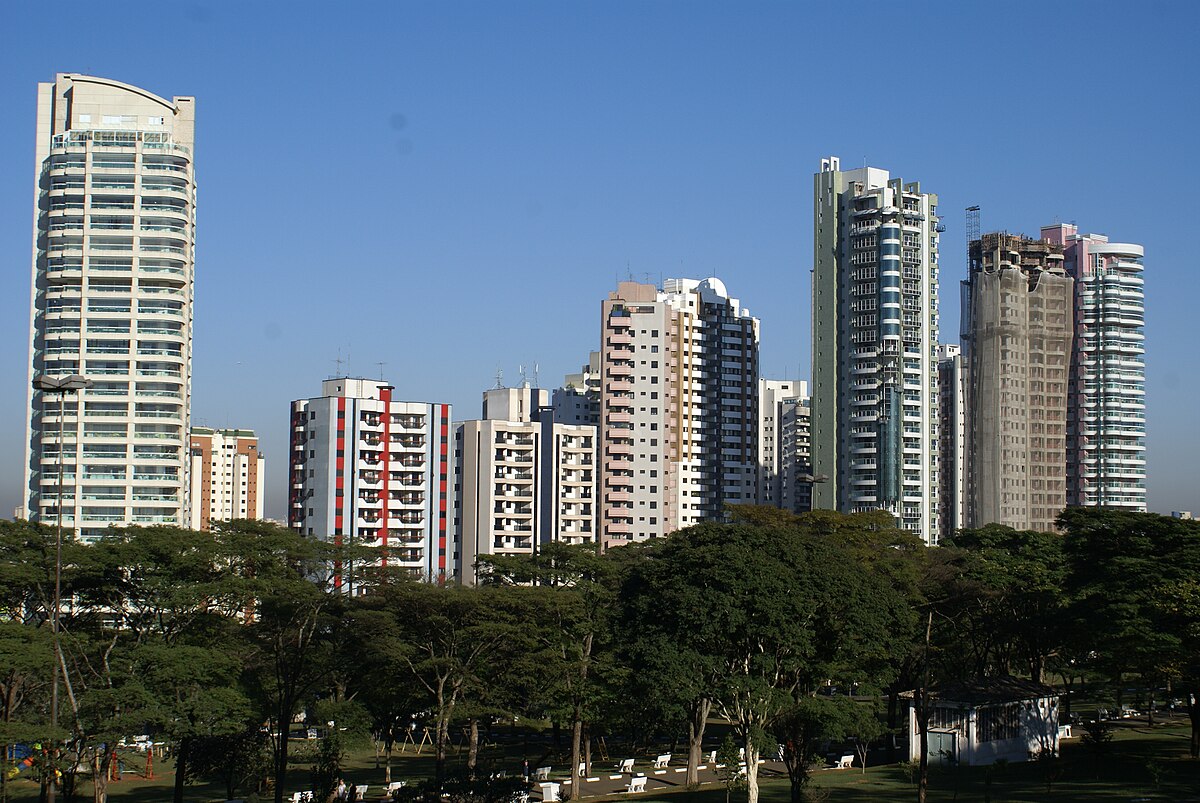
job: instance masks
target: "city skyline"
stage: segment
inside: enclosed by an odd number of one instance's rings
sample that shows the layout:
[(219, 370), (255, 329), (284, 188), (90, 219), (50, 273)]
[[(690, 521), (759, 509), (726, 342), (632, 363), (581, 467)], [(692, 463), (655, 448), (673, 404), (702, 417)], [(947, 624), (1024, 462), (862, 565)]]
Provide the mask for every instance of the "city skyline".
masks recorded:
[[(80, 5), (80, 33), (32, 45), (39, 16), (29, 9), (11, 12), (14, 45), (3, 56), (2, 96), (10, 113), (0, 177), (0, 252), (9, 268), (2, 309), (7, 376), (22, 377), (28, 331), (29, 188), (37, 83), (74, 69), (161, 93), (194, 95), (204, 110), (197, 124), (197, 184), (200, 188), (192, 419), (195, 425), (254, 428), (267, 458), (266, 515), (281, 519), (286, 503), (287, 423), (281, 402), (303, 397), (333, 370), (339, 347), (355, 375), (388, 378), (400, 399), (445, 398), (461, 420), (477, 417), (479, 392), (492, 384), (498, 364), (515, 385), (517, 365), (538, 363), (542, 387), (552, 387), (598, 344), (594, 323), (601, 300), (618, 279), (717, 276), (762, 320), (761, 376), (810, 380), (811, 173), (828, 152), (912, 177), (940, 196), (942, 288), (966, 276), (962, 208), (980, 203), (986, 230), (1016, 230), (1060, 218), (1146, 246), (1149, 504), (1151, 510), (1194, 509), (1198, 498), (1188, 459), (1200, 444), (1185, 407), (1200, 389), (1186, 342), (1187, 239), (1177, 211), (1149, 204), (1139, 192), (1147, 161), (1168, 165), (1185, 187), (1194, 174), (1174, 101), (1148, 83), (1188, 66), (1168, 43), (1187, 25), (1159, 29), (1114, 7), (1109, 19), (1142, 57), (1137, 64), (1074, 66), (1065, 55), (1039, 53), (1039, 63), (1002, 72), (1000, 60), (980, 55), (973, 77), (955, 74), (949, 60), (965, 57), (977, 17), (957, 9), (919, 31), (903, 19), (898, 27), (948, 57), (932, 98), (945, 104), (944, 128), (919, 124), (903, 136), (873, 137), (849, 122), (815, 124), (822, 100), (814, 54), (787, 53), (785, 39), (830, 18), (777, 5), (748, 16), (707, 4), (685, 18), (680, 6), (623, 7), (643, 24), (629, 32), (620, 15), (523, 4), (511, 17), (479, 6), (465, 19), (411, 7), (384, 14), (369, 34), (342, 18), (313, 21), (215, 5), (176, 9), (183, 44), (168, 62), (97, 46), (116, 27)], [(1105, 121), (1087, 130), (1066, 117), (1039, 135), (1034, 149), (964, 121), (972, 98), (1000, 88), (1011, 98), (1068, 91)], [(335, 40), (348, 29), (381, 44), (394, 34), (413, 50), (395, 49), (402, 86), (386, 91), (351, 84), (386, 67), (382, 50), (351, 54), (324, 73), (274, 44), (257, 54), (234, 53), (242, 37), (267, 32), (311, 44), (323, 28)], [(12, 380), (0, 399), (7, 426), (0, 429), (0, 508), (5, 516), (19, 503), (25, 388)], [(958, 299), (942, 292), (940, 340), (953, 343)], [(279, 83), (237, 80), (264, 72), (272, 55), (283, 57)], [(474, 54), (458, 67), (435, 44)], [(554, 55), (564, 62), (559, 77), (536, 69)], [(690, 46), (660, 41), (678, 23)], [(847, 82), (866, 76), (861, 65), (842, 64)], [(133, 42), (147, 21), (121, 20)], [(837, 51), (809, 37), (804, 44), (822, 54)]]

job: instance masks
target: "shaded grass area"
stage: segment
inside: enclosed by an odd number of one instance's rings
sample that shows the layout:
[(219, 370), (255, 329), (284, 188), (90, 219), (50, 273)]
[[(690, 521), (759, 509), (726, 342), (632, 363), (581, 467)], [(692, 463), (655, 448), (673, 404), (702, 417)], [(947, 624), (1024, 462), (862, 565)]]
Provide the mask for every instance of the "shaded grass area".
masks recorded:
[[(1150, 728), (1143, 720), (1115, 723), (1110, 755), (1098, 760), (1077, 738), (1064, 743), (1062, 759), (1054, 766), (1027, 763), (998, 768), (933, 768), (930, 801), (990, 801), (1014, 803), (1153, 800), (1200, 801), (1200, 762), (1188, 758), (1188, 728), (1180, 719)], [(915, 781), (903, 766), (891, 765), (858, 770), (825, 770), (814, 773), (812, 800), (834, 803), (856, 803), (860, 801), (916, 800)], [(132, 753), (125, 757), (127, 770), (123, 780), (109, 785), (110, 799), (119, 803), (160, 803), (171, 800), (174, 766), (169, 758), (155, 762), (155, 780), (140, 777), (146, 757)], [(566, 770), (564, 758), (545, 742), (486, 745), (480, 755), (482, 768), (520, 773), (522, 758), (528, 758), (532, 767), (545, 762)], [(350, 751), (345, 774), (352, 782), (371, 785), (371, 800), (382, 787), (383, 775), (369, 746)], [(405, 753), (394, 753), (392, 779), (417, 780), (432, 775), (435, 761), (427, 746), (418, 757), (410, 746)], [(669, 803), (725, 803), (725, 789), (714, 785), (699, 790), (612, 797)], [(761, 796), (763, 803), (784, 803), (791, 798), (786, 777), (767, 771), (762, 775)], [(218, 783), (189, 784), (185, 797), (186, 803), (211, 803), (225, 800), (224, 788)], [(15, 803), (31, 803), (39, 798), (36, 785), (22, 776), (9, 783), (9, 799)], [(309, 767), (293, 764), (287, 791), (309, 789)], [(452, 751), (449, 760), (451, 768), (465, 766), (466, 751)], [(91, 783), (83, 780), (76, 798), (91, 800)], [(734, 791), (731, 801), (745, 801), (745, 793)]]

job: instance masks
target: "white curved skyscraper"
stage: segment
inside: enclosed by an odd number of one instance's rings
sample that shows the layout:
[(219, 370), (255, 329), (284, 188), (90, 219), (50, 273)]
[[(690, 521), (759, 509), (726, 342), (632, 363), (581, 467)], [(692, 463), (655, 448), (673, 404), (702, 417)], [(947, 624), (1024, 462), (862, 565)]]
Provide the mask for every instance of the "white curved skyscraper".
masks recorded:
[(164, 99), (142, 89), (108, 79), (61, 73), (53, 83), (39, 84), (31, 300), (30, 379), (81, 374), (94, 384), (64, 398), (65, 414), (60, 422), (58, 399), (30, 388), (27, 427), (25, 516), (51, 524), (58, 516), (59, 447), (62, 443), (63, 524), (85, 540), (94, 540), (112, 524), (187, 524), (195, 197), (193, 150), (194, 98)]
[(1115, 242), (1100, 234), (1079, 234), (1073, 223), (1042, 227), (1042, 238), (1063, 245), (1067, 271), (1075, 278), (1075, 346), (1073, 350), (1068, 427), (1068, 505), (1107, 507), (1142, 512), (1147, 510), (1146, 418), (1143, 245)]

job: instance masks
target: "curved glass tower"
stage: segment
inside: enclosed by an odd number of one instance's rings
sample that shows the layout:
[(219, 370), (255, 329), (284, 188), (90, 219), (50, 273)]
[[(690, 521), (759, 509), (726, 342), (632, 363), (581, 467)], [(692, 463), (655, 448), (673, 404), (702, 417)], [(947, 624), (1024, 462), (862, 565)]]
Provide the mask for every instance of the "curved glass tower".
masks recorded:
[[(89, 75), (59, 74), (54, 82), (39, 85), (33, 244), (25, 516), (51, 524), (58, 518), (61, 463), (62, 523), (86, 541), (101, 537), (110, 524), (187, 524), (187, 444), (190, 410), (195, 188), (193, 154), (194, 98), (177, 97), (170, 101), (133, 86)], [(82, 374), (92, 387), (64, 396), (61, 419), (58, 397), (32, 389), (38, 376), (60, 377)]]
[(1076, 281), (1075, 306), (1076, 330), (1072, 361), (1068, 437), (1068, 504), (1114, 508), (1143, 512), (1147, 509), (1146, 486), (1146, 420), (1143, 245), (1113, 242), (1101, 234), (1080, 234), (1074, 225), (1058, 224), (1042, 228), (1042, 237), (1063, 244), (1067, 270)]

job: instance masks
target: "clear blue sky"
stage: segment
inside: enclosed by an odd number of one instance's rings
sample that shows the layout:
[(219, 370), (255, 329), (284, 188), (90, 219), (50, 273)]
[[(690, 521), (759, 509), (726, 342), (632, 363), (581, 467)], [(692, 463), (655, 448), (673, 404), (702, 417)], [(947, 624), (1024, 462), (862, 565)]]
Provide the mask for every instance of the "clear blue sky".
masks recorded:
[(198, 230), (192, 421), (257, 429), (268, 458), (267, 515), (284, 515), (288, 402), (316, 394), (340, 351), (355, 374), (386, 375), (405, 399), (451, 401), (458, 419), (479, 416), (479, 392), (492, 384), (498, 367), (514, 382), (520, 365), (538, 363), (543, 387), (579, 367), (599, 340), (599, 303), (618, 277), (719, 276), (762, 322), (763, 375), (808, 377), (813, 172), (825, 154), (882, 167), (939, 195), (944, 219), (942, 340), (956, 340), (965, 206), (982, 205), (983, 228), (1028, 232), (1058, 219), (1147, 247), (1150, 505), (1153, 510), (1200, 509), (1196, 297), (1198, 83), (1195, 55), (1200, 3), (971, 3), (546, 2), (534, 3), (182, 2), (135, 4), (7, 3), (0, 15), (0, 94), (7, 123), (0, 128), (0, 376), (0, 511), (7, 516), (18, 502), (25, 395), (36, 83), (62, 72), (86, 72), (197, 100)]

